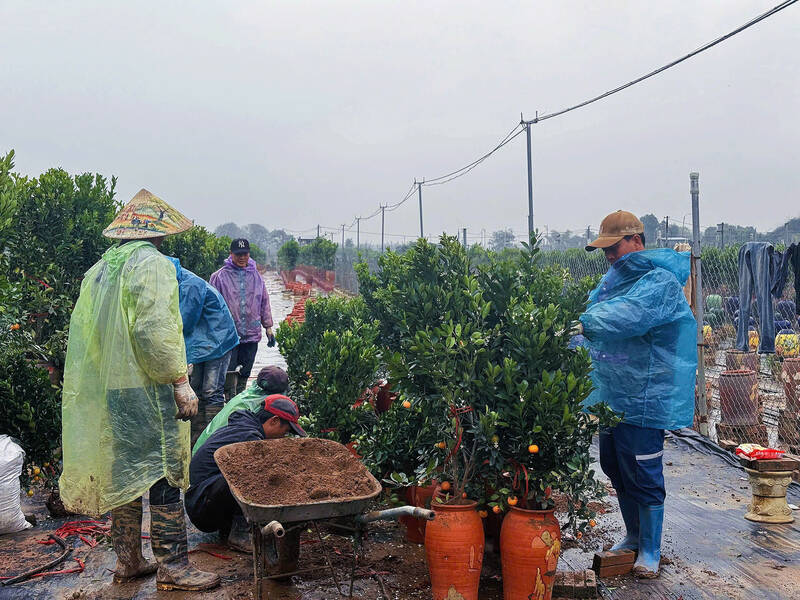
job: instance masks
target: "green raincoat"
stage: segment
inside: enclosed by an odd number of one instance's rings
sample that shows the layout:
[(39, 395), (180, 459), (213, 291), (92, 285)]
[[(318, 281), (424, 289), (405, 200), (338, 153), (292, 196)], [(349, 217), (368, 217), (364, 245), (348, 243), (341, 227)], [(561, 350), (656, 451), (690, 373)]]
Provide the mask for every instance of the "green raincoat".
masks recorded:
[(229, 417), (234, 411), (241, 410), (248, 410), (253, 413), (258, 412), (264, 405), (264, 399), (270, 395), (261, 388), (256, 381), (254, 382), (241, 393), (231, 398), (205, 428), (196, 441), (192, 450), (192, 455), (194, 455), (210, 436), (217, 430), (227, 425)]
[(61, 496), (67, 509), (83, 514), (99, 515), (142, 496), (156, 481), (166, 478), (170, 485), (185, 489), (189, 486), (190, 423), (176, 419), (177, 409), (174, 400), (172, 382), (186, 375), (187, 369), (179, 305), (179, 294), (174, 265), (149, 242), (137, 241), (110, 248), (86, 274), (71, 318), (65, 367), (62, 409), (63, 472), (59, 483)]

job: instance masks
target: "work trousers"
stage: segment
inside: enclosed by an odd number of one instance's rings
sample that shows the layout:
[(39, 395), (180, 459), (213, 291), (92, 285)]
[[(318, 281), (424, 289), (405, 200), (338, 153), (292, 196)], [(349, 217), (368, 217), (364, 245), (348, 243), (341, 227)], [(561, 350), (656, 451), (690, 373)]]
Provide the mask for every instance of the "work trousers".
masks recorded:
[(187, 498), (186, 507), (190, 520), (200, 530), (205, 532), (228, 531), (234, 516), (241, 515), (241, 510), (234, 498), (224, 477), (219, 473), (212, 482), (203, 492), (202, 496), (191, 502)]
[(221, 404), (225, 403), (224, 392), (226, 375), (231, 357), (231, 351), (219, 358), (210, 360), (202, 363), (194, 364), (193, 371), (190, 381), (192, 387), (198, 396), (198, 398), (208, 404), (216, 403)]
[(236, 390), (237, 395), (246, 389), (248, 378), (250, 377), (258, 347), (258, 342), (246, 342), (238, 345), (231, 350), (231, 356), (228, 369), (232, 371), (241, 366), (238, 378), (238, 382)]
[(621, 423), (616, 427), (601, 430), (599, 437), (600, 463), (603, 471), (609, 478), (618, 495), (622, 493), (628, 494), (637, 504), (645, 506), (659, 506), (663, 504), (666, 494), (663, 473), (663, 458), (664, 430), (640, 427), (625, 423)]

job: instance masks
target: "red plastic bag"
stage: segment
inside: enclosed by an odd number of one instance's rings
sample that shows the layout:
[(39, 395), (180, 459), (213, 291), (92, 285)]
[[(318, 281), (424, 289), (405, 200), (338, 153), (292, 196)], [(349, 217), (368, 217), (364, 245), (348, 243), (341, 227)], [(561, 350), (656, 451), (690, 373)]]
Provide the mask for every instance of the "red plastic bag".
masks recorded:
[(770, 448), (766, 448), (757, 444), (741, 444), (735, 449), (735, 453), (740, 456), (743, 456), (752, 459), (773, 459), (780, 458), (786, 451)]

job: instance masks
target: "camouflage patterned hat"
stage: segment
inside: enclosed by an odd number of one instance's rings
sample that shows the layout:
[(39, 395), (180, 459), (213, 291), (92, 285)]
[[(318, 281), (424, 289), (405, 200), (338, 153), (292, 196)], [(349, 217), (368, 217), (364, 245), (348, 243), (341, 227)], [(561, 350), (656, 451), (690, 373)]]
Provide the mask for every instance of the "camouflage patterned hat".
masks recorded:
[(103, 232), (104, 236), (114, 239), (142, 239), (158, 237), (176, 234), (190, 229), (193, 225), (192, 221), (158, 197), (143, 188), (127, 203), (107, 228)]

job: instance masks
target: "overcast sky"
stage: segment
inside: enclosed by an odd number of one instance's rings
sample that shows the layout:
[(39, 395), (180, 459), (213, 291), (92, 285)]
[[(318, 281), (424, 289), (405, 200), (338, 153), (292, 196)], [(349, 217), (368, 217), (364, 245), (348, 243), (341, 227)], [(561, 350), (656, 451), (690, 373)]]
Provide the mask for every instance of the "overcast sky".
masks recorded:
[[(126, 201), (144, 186), (209, 229), (228, 221), (302, 230), (320, 225), (336, 227), (403, 198), (415, 178), (432, 178), (466, 164), (496, 144), (524, 115), (558, 110), (632, 79), (728, 31), (776, 4), (778, 0), (519, 2), (427, 1), (144, 2), (0, 0), (0, 152), (16, 149), (18, 170), (33, 176), (52, 166), (118, 176), (118, 198)], [(534, 126), (535, 219), (537, 227), (584, 229), (618, 207), (690, 222), (689, 171), (700, 171), (702, 226), (724, 221), (770, 229), (799, 214), (800, 82), (800, 3), (670, 71), (601, 102)], [(521, 235), (528, 225), (524, 134), (466, 176), (446, 186), (423, 188), (426, 234), (467, 227), (470, 235), (508, 227)], [(414, 235), (420, 230), (415, 200), (386, 215), (386, 233)], [(362, 232), (380, 232), (380, 217), (362, 223)]]

